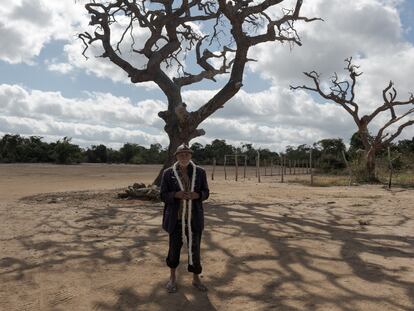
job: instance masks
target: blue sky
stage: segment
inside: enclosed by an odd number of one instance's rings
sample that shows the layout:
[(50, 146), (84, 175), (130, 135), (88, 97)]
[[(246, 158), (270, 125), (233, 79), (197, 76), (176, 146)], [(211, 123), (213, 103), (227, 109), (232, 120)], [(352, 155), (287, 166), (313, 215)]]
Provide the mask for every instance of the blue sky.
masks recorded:
[[(291, 49), (286, 45), (272, 43), (257, 47), (249, 55), (259, 61), (247, 65), (243, 90), (201, 126), (206, 130), (206, 135), (195, 140), (204, 144), (216, 138), (225, 139), (233, 144), (252, 143), (258, 147), (280, 150), (286, 146), (314, 142), (322, 138), (341, 137), (347, 142), (355, 129), (351, 119), (337, 106), (324, 102), (312, 94), (289, 91), (289, 85), (306, 83), (301, 72), (316, 69), (327, 78), (335, 71), (341, 72), (344, 57), (352, 56), (363, 69), (358, 94), (363, 110), (370, 111), (380, 102), (380, 93), (390, 79), (394, 81), (402, 99), (407, 99), (410, 91), (414, 92), (414, 83), (411, 78), (414, 71), (414, 1), (374, 0), (349, 1), (345, 4), (339, 0), (307, 0), (304, 5), (304, 13), (323, 17), (325, 21), (298, 26), (304, 46)], [(158, 111), (165, 108), (165, 97), (155, 85), (132, 85), (116, 67), (92, 56), (87, 62), (81, 55), (81, 42), (76, 39), (76, 33), (86, 30), (88, 19), (81, 4), (70, 1), (63, 3), (49, 0), (17, 0), (11, 4), (0, 9), (0, 83), (0, 134), (11, 133), (43, 136), (47, 140), (55, 140), (64, 136), (72, 137), (73, 141), (84, 146), (101, 143), (117, 147), (128, 141), (146, 145), (156, 142), (166, 146), (168, 141), (163, 129), (163, 121), (156, 116)], [(203, 104), (221, 84), (206, 82), (192, 86), (183, 93), (184, 100), (194, 109)], [(402, 138), (412, 138), (414, 132), (412, 128), (403, 133)], [(373, 124), (373, 132), (385, 120), (385, 116)]]

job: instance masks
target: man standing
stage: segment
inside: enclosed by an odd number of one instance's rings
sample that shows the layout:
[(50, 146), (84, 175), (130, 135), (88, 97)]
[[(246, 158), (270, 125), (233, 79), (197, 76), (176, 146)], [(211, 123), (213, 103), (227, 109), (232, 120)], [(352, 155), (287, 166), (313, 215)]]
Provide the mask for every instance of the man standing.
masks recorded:
[(193, 273), (193, 280), (192, 284), (201, 291), (206, 291), (207, 289), (201, 281), (199, 275), (202, 271), (200, 256), (200, 245), (202, 232), (204, 228), (204, 216), (202, 202), (208, 198), (209, 194), (206, 173), (201, 167), (195, 165), (191, 160), (193, 151), (186, 145), (182, 144), (177, 149), (175, 153), (177, 161), (173, 166), (165, 170), (162, 178), (160, 195), (163, 202), (165, 203), (164, 208), (162, 225), (164, 230), (169, 233), (169, 249), (166, 262), (170, 270), (170, 279), (166, 286), (169, 293), (173, 293), (177, 291), (176, 275), (176, 269), (179, 264), (181, 248), (184, 243), (187, 243), (188, 255), (188, 271)]

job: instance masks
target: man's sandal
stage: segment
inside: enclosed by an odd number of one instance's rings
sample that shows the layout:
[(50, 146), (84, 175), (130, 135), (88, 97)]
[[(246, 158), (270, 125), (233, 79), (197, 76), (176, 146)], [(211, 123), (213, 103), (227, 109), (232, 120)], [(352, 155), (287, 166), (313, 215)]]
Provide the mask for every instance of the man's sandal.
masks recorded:
[(177, 291), (177, 287), (176, 283), (172, 283), (169, 281), (166, 285), (167, 292), (170, 293), (176, 293)]
[(197, 283), (193, 282), (192, 285), (199, 290), (199, 291), (204, 292), (208, 291), (207, 287), (203, 284), (201, 283)]

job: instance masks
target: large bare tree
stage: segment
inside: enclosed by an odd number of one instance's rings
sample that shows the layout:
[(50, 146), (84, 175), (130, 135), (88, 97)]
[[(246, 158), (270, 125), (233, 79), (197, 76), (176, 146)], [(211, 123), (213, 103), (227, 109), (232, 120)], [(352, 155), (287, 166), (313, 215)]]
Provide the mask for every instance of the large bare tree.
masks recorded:
[[(414, 124), (414, 120), (410, 116), (414, 114), (414, 109), (412, 106), (414, 103), (414, 97), (411, 93), (409, 99), (403, 101), (397, 100), (397, 92), (391, 80), (388, 85), (382, 92), (382, 97), (383, 103), (377, 107), (374, 111), (367, 115), (360, 116), (360, 108), (362, 104), (356, 101), (355, 94), (355, 89), (357, 82), (357, 78), (363, 73), (358, 71), (359, 67), (352, 63), (352, 57), (345, 60), (347, 65), (345, 69), (348, 73), (350, 79), (340, 80), (335, 72), (330, 82), (329, 90), (327, 91), (321, 87), (320, 74), (314, 71), (303, 73), (313, 81), (313, 86), (291, 86), (291, 89), (303, 89), (315, 92), (325, 99), (339, 104), (353, 119), (358, 129), (358, 133), (364, 146), (364, 155), (366, 163), (366, 176), (369, 181), (376, 181), (375, 168), (375, 157), (377, 152), (388, 145), (401, 134), (404, 129), (409, 126)], [(382, 113), (389, 113), (389, 117), (386, 122), (382, 124), (377, 133), (373, 135), (369, 132), (368, 125)]]
[[(302, 45), (295, 27), (295, 21), (309, 22), (317, 19), (300, 16), (303, 0), (292, 1), (294, 6), (290, 9), (283, 8), (284, 0), (267, 0), (263, 1), (249, 0), (151, 0), (95, 0), (87, 3), (85, 7), (91, 17), (90, 24), (95, 27), (94, 32), (86, 32), (79, 35), (85, 45), (84, 55), (87, 48), (96, 43), (102, 46), (104, 51), (101, 56), (108, 59), (127, 73), (132, 83), (138, 83), (150, 81), (155, 82), (167, 97), (168, 109), (157, 114), (165, 121), (165, 130), (169, 137), (168, 158), (163, 168), (170, 166), (174, 160), (173, 153), (178, 146), (206, 133), (197, 127), (236, 94), (242, 86), (243, 74), (248, 59), (248, 52), (251, 47), (270, 41), (286, 42), (293, 45)], [(211, 98), (207, 98), (199, 109), (189, 112), (182, 100), (182, 91), (183, 87), (205, 80), (216, 81), (217, 75), (225, 75), (226, 80)], [(127, 36), (132, 37), (131, 50), (144, 65), (138, 66), (120, 50), (120, 46)], [(133, 38), (137, 28), (145, 29), (148, 35), (146, 39), (139, 42)], [(121, 37), (115, 38), (114, 33), (119, 32), (119, 28), (123, 28)], [(194, 66), (188, 66), (184, 59), (194, 60)], [(160, 183), (161, 171), (154, 183)], [(191, 52), (193, 57), (187, 57)], [(171, 68), (178, 69), (171, 72)]]

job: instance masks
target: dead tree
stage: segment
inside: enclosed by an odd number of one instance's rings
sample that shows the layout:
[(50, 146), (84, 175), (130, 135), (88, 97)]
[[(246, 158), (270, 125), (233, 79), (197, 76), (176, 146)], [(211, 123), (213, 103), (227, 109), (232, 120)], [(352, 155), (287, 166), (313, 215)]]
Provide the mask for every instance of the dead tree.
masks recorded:
[[(391, 80), (388, 85), (382, 92), (383, 103), (370, 114), (359, 116), (359, 109), (362, 104), (355, 102), (355, 92), (356, 80), (363, 72), (357, 72), (359, 66), (352, 64), (352, 56), (344, 61), (347, 63), (346, 69), (351, 79), (340, 81), (336, 72), (330, 82), (330, 91), (326, 92), (321, 88), (320, 74), (314, 71), (303, 73), (313, 81), (314, 86), (291, 86), (291, 89), (303, 89), (318, 93), (322, 97), (327, 100), (332, 101), (340, 105), (353, 119), (358, 129), (358, 132), (364, 146), (364, 157), (366, 165), (366, 177), (368, 181), (376, 181), (375, 168), (375, 157), (377, 152), (391, 143), (394, 139), (398, 137), (405, 128), (414, 124), (414, 120), (409, 118), (414, 112), (414, 108), (408, 108), (401, 112), (396, 112), (396, 108), (405, 108), (414, 103), (414, 95), (410, 94), (409, 100), (402, 101), (396, 100), (397, 96), (397, 92)], [(376, 135), (371, 136), (368, 127), (371, 122), (382, 113), (390, 112), (389, 120), (377, 131)], [(389, 129), (394, 125), (398, 128), (395, 130)]]
[[(184, 0), (180, 1), (168, 0), (94, 0), (84, 5), (90, 16), (90, 25), (95, 27), (94, 32), (86, 32), (78, 35), (85, 45), (84, 53), (94, 43), (102, 45), (104, 52), (101, 56), (108, 59), (127, 73), (132, 83), (138, 83), (151, 81), (157, 84), (167, 98), (168, 109), (157, 114), (165, 121), (165, 130), (169, 138), (168, 157), (163, 167), (169, 167), (174, 161), (173, 153), (178, 146), (206, 133), (197, 127), (236, 94), (242, 86), (245, 65), (249, 61), (248, 52), (251, 47), (270, 41), (301, 45), (301, 41), (295, 29), (295, 21), (311, 22), (318, 19), (300, 16), (303, 0), (297, 0), (294, 8), (288, 9), (281, 8), (279, 16), (275, 17), (274, 7), (282, 5), (285, 0), (266, 0), (262, 1), (242, 0)], [(227, 74), (224, 85), (196, 111), (188, 111), (186, 105), (182, 100), (182, 88), (207, 79), (215, 82), (217, 76)], [(126, 57), (120, 46), (127, 36), (132, 38), (131, 50), (135, 58), (142, 61), (146, 64), (140, 67)], [(138, 28), (146, 30), (148, 34), (146, 41), (135, 42), (133, 33)], [(199, 69), (192, 74), (187, 70), (195, 68), (186, 65), (185, 61), (190, 53)], [(202, 33), (195, 28), (201, 24), (211, 28), (208, 34)], [(119, 28), (123, 29), (121, 38), (115, 38), (114, 34)], [(160, 183), (161, 171), (154, 183)], [(177, 68), (171, 73), (171, 67)]]

